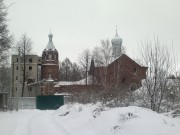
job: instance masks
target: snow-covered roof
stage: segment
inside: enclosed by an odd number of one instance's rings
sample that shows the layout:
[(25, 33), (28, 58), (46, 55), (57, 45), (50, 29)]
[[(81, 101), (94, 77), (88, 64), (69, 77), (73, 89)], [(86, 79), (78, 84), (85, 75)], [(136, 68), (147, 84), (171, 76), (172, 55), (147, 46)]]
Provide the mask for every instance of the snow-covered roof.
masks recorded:
[(51, 32), (48, 36), (49, 36), (49, 41), (45, 49), (46, 50), (50, 50), (51, 48), (52, 51), (56, 50), (56, 49), (52, 41), (53, 35)]
[[(59, 87), (63, 85), (86, 85), (86, 78), (83, 79), (78, 81), (61, 81), (57, 84), (53, 87)], [(91, 75), (87, 77), (87, 84), (90, 84), (92, 79), (92, 76)]]
[(57, 93), (59, 92), (57, 92), (53, 95), (61, 95), (68, 96), (73, 95), (67, 92)]

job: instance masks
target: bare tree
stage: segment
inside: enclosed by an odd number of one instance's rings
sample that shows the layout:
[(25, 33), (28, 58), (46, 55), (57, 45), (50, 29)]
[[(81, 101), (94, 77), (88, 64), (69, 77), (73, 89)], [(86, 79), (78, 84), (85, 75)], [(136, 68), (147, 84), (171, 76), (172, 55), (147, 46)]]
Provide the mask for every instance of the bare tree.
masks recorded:
[(66, 81), (70, 81), (70, 77), (72, 66), (72, 62), (68, 59), (70, 58), (65, 58), (62, 62), (60, 69), (61, 76), (60, 74), (61, 78), (61, 80)]
[(95, 47), (92, 52), (92, 58), (95, 64), (95, 66), (103, 66), (104, 65), (103, 60), (103, 56), (102, 56), (100, 47)]
[(9, 49), (11, 48), (12, 42), (13, 40), (12, 35), (9, 34), (9, 32), (7, 22), (7, 17), (6, 19), (7, 13), (7, 8), (4, 3), (4, 0), (0, 0), (0, 66), (2, 63), (3, 65), (5, 61), (6, 63), (9, 56)]
[(142, 42), (141, 47), (141, 51), (142, 63), (147, 66), (148, 66), (147, 78), (144, 80), (142, 90), (146, 92), (147, 98), (146, 102), (147, 101), (149, 101), (149, 105), (151, 110), (159, 112), (163, 100), (166, 96), (166, 93), (169, 87), (168, 78), (172, 71), (173, 67), (172, 59), (170, 49), (164, 46), (163, 46), (158, 38), (154, 38), (154, 41), (148, 40), (148, 39), (144, 42)]
[(86, 86), (88, 81), (87, 79), (88, 75), (88, 71), (90, 67), (91, 57), (91, 53), (89, 49), (84, 50), (80, 55), (79, 58), (79, 63), (82, 67), (84, 69), (86, 81)]
[(81, 79), (82, 79), (82, 72), (81, 74), (82, 70), (81, 68), (75, 61), (72, 65), (71, 79), (73, 81), (77, 81)]
[(65, 58), (62, 62), (60, 66), (60, 80), (63, 81), (77, 81), (81, 79), (82, 79), (82, 70), (81, 68), (76, 62), (72, 63), (69, 58)]
[(169, 89), (166, 93), (166, 97), (164, 98), (167, 99), (163, 101), (162, 104), (163, 107), (165, 112), (175, 110), (178, 108), (180, 108), (180, 75), (178, 71), (175, 75), (171, 75), (169, 78)]
[(113, 58), (112, 60), (112, 48), (110, 43), (108, 39), (106, 40), (101, 40), (101, 46), (99, 47), (95, 47), (93, 51), (92, 52), (92, 57), (94, 61), (96, 66), (107, 66), (111, 61), (112, 63)]
[(20, 47), (20, 54), (22, 57), (22, 64), (23, 62), (22, 71), (22, 91), (21, 96), (23, 97), (25, 87), (25, 83), (28, 77), (28, 72), (26, 70), (26, 55), (30, 54), (32, 50), (32, 42), (30, 38), (25, 34), (24, 33), (18, 42), (17, 45), (16, 49), (17, 47), (17, 51)]

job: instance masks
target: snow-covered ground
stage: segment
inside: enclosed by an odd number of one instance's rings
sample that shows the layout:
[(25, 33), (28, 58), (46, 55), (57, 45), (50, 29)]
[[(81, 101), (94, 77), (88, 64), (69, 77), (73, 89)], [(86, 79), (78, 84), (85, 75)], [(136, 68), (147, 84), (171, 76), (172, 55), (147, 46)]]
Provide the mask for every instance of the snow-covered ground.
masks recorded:
[(180, 135), (180, 118), (173, 118), (169, 116), (164, 116), (166, 115), (156, 113), (150, 110), (138, 107), (130, 106), (131, 107), (108, 108), (103, 107), (99, 104), (94, 105), (90, 104), (86, 105), (78, 104), (69, 104), (61, 107), (57, 110), (53, 111), (51, 110), (39, 111), (41, 110), (21, 110), (17, 112), (0, 112), (0, 135)]

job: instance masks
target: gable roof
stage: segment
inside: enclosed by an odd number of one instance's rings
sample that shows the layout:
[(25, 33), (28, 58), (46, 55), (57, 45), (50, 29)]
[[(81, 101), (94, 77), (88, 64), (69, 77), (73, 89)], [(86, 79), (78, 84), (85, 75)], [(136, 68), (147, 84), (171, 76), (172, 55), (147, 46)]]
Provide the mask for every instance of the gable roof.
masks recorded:
[(121, 54), (118, 58), (116, 58), (113, 62), (108, 65), (109, 67), (111, 64), (115, 64), (114, 63), (123, 59), (125, 59), (133, 63), (139, 67), (144, 68), (149, 68), (147, 67), (142, 66), (135, 62), (135, 61), (125, 54)]

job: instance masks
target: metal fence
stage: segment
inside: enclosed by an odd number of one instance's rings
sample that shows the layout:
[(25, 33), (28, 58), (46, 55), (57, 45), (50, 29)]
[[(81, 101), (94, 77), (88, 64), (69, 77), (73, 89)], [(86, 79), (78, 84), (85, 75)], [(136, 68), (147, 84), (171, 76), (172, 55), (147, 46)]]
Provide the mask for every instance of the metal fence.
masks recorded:
[(21, 109), (36, 109), (36, 97), (20, 97), (18, 98), (8, 98), (8, 108), (11, 109), (18, 109), (16, 108)]
[(53, 110), (57, 109), (61, 106), (64, 105), (64, 96), (62, 95), (40, 95), (42, 96), (37, 96), (36, 99), (36, 108), (42, 110), (46, 110), (48, 109)]

